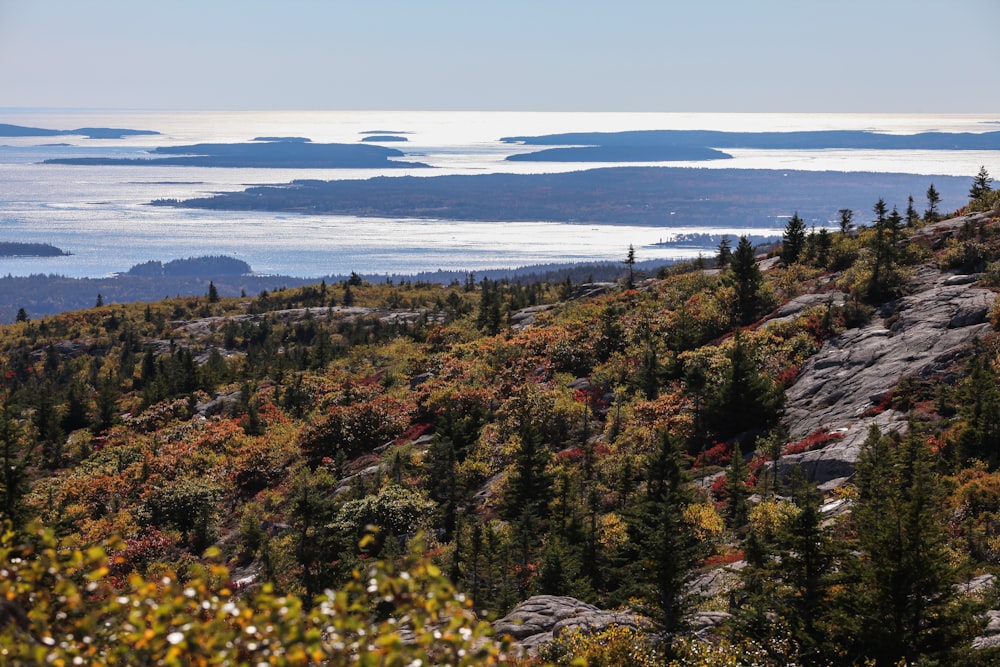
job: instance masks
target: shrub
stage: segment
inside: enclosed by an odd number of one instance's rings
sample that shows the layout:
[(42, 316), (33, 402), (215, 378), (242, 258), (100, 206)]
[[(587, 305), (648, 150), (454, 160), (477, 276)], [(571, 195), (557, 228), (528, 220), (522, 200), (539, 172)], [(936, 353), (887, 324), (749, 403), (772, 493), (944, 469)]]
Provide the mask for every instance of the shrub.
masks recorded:
[(662, 658), (655, 642), (643, 631), (624, 626), (613, 626), (600, 632), (589, 634), (577, 631), (564, 633), (540, 649), (539, 654), (541, 659), (559, 666), (584, 664), (588, 667), (616, 667), (627, 665), (634, 667), (657, 667), (662, 665)]
[(119, 548), (116, 540), (86, 549), (73, 548), (55, 539), (52, 531), (33, 524), (21, 539), (7, 527), (0, 536), (0, 663), (16, 665), (148, 665), (152, 666), (221, 665), (389, 665), (448, 664), (460, 666), (499, 664), (504, 646), (490, 639), (489, 624), (477, 620), (468, 602), (415, 547), (399, 568), (380, 560), (357, 572), (343, 588), (328, 591), (308, 606), (300, 597), (278, 595), (267, 585), (256, 591), (238, 595), (226, 586), (230, 578), (227, 568), (216, 564), (192, 566), (184, 582), (170, 572), (154, 580), (132, 574), (123, 590), (111, 586), (106, 548)]

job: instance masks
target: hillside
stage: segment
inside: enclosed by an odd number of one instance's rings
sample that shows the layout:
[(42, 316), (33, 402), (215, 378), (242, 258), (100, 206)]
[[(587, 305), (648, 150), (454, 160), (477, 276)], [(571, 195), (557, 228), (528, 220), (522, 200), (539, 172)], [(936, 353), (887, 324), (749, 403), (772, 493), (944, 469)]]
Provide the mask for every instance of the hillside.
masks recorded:
[(1000, 617), (993, 583), (1000, 558), (1000, 397), (996, 381), (1000, 351), (995, 290), (1000, 284), (1000, 221), (988, 195), (946, 221), (899, 215), (878, 201), (871, 224), (811, 235), (789, 223), (781, 252), (755, 258), (749, 242), (720, 248), (719, 268), (695, 262), (640, 276), (625, 265), (619, 283), (368, 283), (359, 278), (237, 298), (210, 296), (98, 307), (0, 327), (3, 515), (14, 523), (0, 545), (0, 653), (23, 665), (49, 657), (120, 664), (352, 664), (537, 664), (766, 665), (998, 664), (988, 620)]

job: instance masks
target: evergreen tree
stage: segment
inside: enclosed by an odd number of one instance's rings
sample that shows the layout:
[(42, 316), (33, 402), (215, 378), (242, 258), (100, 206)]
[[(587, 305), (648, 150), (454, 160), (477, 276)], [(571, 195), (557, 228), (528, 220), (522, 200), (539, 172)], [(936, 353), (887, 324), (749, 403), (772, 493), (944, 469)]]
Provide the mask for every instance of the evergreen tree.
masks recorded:
[(208, 293), (208, 301), (211, 303), (217, 303), (219, 300), (219, 294), (214, 282), (210, 281)]
[(630, 243), (628, 250), (627, 256), (623, 263), (627, 264), (628, 270), (628, 275), (626, 288), (631, 290), (634, 286), (634, 275), (633, 270), (636, 262), (635, 255), (635, 248)]
[(958, 437), (959, 452), (963, 460), (980, 459), (995, 469), (1000, 463), (1000, 389), (998, 389), (997, 377), (978, 341), (976, 353), (969, 362), (968, 375), (959, 388), (960, 413), (966, 422)]
[(728, 267), (732, 259), (732, 252), (728, 235), (723, 235), (717, 247), (717, 251), (715, 261), (716, 268), (724, 269)]
[(649, 460), (645, 494), (634, 506), (628, 516), (628, 523), (630, 539), (620, 556), (624, 564), (624, 592), (641, 600), (645, 606), (643, 610), (662, 624), (664, 631), (671, 633), (683, 627), (683, 619), (690, 603), (687, 585), (695, 565), (703, 555), (703, 547), (691, 525), (684, 520), (684, 511), (693, 502), (691, 490), (681, 466), (682, 451), (672, 437), (665, 433), (661, 435), (659, 451)]
[(815, 263), (818, 267), (826, 267), (829, 261), (829, 254), (832, 247), (833, 240), (830, 234), (826, 228), (821, 228), (816, 235), (815, 250), (816, 248)]
[(805, 247), (806, 239), (806, 227), (804, 222), (798, 215), (797, 210), (786, 224), (782, 239), (782, 249), (781, 254), (782, 262), (787, 266), (793, 264), (798, 261)]
[(880, 198), (874, 207), (876, 218), (873, 224), (874, 234), (870, 243), (870, 247), (873, 259), (871, 272), (866, 290), (866, 294), (869, 299), (877, 300), (888, 295), (892, 288), (895, 276), (893, 264), (896, 256), (896, 249), (894, 243), (894, 238), (898, 233), (897, 229), (898, 223), (901, 219), (895, 208), (890, 216), (884, 199)]
[(17, 310), (15, 322), (27, 322), (29, 319), (26, 311), (22, 306)]
[(914, 228), (919, 221), (919, 216), (916, 210), (913, 196), (911, 194), (908, 198), (907, 207), (905, 217), (907, 227)]
[(22, 433), (15, 416), (8, 396), (4, 396), (3, 403), (0, 407), (0, 466), (0, 488), (3, 494), (0, 510), (0, 522), (11, 521), (15, 527), (19, 527), (25, 519), (25, 508), (23, 500), (29, 485), (27, 448), (22, 440)]
[(928, 446), (913, 432), (896, 445), (873, 425), (859, 455), (856, 478), (857, 499), (851, 513), (851, 524), (856, 535), (853, 547), (858, 556), (844, 561), (847, 586), (842, 601), (848, 623), (842, 640), (856, 662), (872, 660), (877, 667), (890, 667), (900, 663), (915, 664), (921, 660), (939, 661), (932, 664), (955, 664), (957, 654), (976, 630), (969, 603), (961, 598), (957, 585), (963, 579), (961, 571), (953, 562), (948, 540), (942, 489), (933, 469)]
[(854, 212), (850, 209), (839, 209), (840, 221), (839, 225), (840, 229), (841, 236), (847, 236), (853, 230), (853, 222)]
[(738, 329), (728, 354), (728, 366), (721, 382), (709, 395), (705, 409), (705, 422), (718, 436), (727, 437), (750, 431), (765, 431), (776, 423), (784, 403), (784, 396), (779, 386), (770, 378), (758, 369), (744, 336)]
[(924, 219), (929, 222), (937, 222), (940, 218), (938, 209), (941, 199), (939, 194), (932, 183), (931, 183), (926, 193), (926, 197), (928, 206), (924, 213)]
[(729, 468), (726, 473), (726, 518), (730, 528), (737, 531), (741, 530), (747, 523), (750, 493), (746, 485), (746, 480), (748, 473), (748, 467), (745, 461), (738, 440), (733, 445)]
[(742, 235), (734, 253), (728, 276), (728, 282), (735, 288), (737, 297), (736, 308), (736, 319), (743, 324), (748, 324), (754, 321), (760, 304), (760, 293), (763, 283), (763, 276), (756, 262), (753, 247), (747, 236)]
[(971, 202), (975, 202), (984, 199), (986, 195), (992, 191), (991, 184), (993, 180), (984, 166), (982, 166), (974, 180), (969, 192), (969, 197)]

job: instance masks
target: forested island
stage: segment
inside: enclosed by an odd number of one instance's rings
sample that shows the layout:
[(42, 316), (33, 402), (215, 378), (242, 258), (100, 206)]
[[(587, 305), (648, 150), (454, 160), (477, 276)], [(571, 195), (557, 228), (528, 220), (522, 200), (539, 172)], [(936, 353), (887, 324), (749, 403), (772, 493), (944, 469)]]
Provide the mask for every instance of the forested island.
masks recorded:
[(512, 161), (588, 162), (663, 161), (724, 159), (731, 156), (716, 149), (780, 149), (789, 150), (812, 149), (925, 150), (1000, 150), (1000, 132), (972, 133), (929, 132), (910, 135), (895, 135), (863, 131), (731, 132), (696, 130), (641, 130), (620, 132), (586, 132), (531, 136), (504, 137), (500, 141), (528, 145), (552, 145), (565, 147), (509, 156), (505, 159)]
[(941, 198), (941, 206), (954, 208), (964, 199), (968, 179), (941, 176), (931, 177), (900, 174), (641, 167), (620, 167), (556, 174), (499, 174), (422, 177), (378, 177), (373, 179), (332, 181), (298, 180), (288, 185), (252, 187), (242, 192), (181, 201), (161, 200), (153, 204), (224, 210), (255, 210), (384, 217), (405, 217), (489, 221), (547, 221), (668, 226), (775, 226), (778, 218), (796, 211), (809, 221), (834, 221), (840, 208), (863, 210), (882, 192), (901, 193), (898, 205), (905, 208), (908, 194), (920, 201), (932, 182)]
[(297, 169), (328, 168), (424, 168), (427, 164), (390, 159), (405, 156), (401, 151), (374, 145), (350, 144), (318, 144), (299, 138), (271, 138), (263, 137), (248, 143), (220, 144), (202, 144), (153, 148), (150, 152), (153, 156), (174, 155), (178, 157), (122, 158), (89, 157), (85, 158), (57, 158), (45, 160), (44, 164), (85, 165), (172, 166), (247, 168), (293, 168)]
[(6, 124), (0, 124), (0, 137), (33, 137), (74, 136), (78, 135), (93, 139), (119, 139), (131, 136), (159, 135), (161, 133), (154, 131), (111, 128), (80, 128), (69, 130), (58, 130), (38, 128)]
[(0, 242), (0, 257), (46, 257), (67, 256), (72, 254), (50, 244), (42, 243)]

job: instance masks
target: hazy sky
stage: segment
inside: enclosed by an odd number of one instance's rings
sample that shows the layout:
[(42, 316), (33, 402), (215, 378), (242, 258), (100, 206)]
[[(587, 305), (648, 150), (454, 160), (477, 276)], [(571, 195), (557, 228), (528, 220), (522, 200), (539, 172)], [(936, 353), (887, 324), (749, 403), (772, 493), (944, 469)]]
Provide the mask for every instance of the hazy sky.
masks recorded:
[(624, 111), (850, 111), (1000, 113), (1000, 0), (321, 0), (0, 0), (0, 107), (67, 107), (181, 109), (438, 109)]

